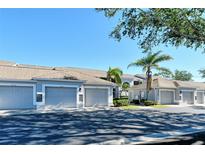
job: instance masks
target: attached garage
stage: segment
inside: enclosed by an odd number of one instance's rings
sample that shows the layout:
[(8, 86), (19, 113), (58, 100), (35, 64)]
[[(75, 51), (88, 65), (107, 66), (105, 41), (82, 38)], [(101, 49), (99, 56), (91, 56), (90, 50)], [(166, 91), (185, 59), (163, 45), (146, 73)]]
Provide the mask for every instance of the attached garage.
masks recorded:
[(50, 106), (61, 107), (76, 108), (77, 106), (77, 88), (75, 87), (45, 87), (45, 105)]
[(197, 95), (197, 103), (199, 104), (203, 104), (204, 102), (204, 93), (203, 92), (199, 92), (198, 90)]
[(194, 104), (194, 92), (192, 91), (183, 91), (182, 94), (183, 99), (183, 103), (188, 104)]
[(162, 90), (164, 91), (160, 91), (160, 104), (173, 104), (174, 102), (174, 91)]
[(108, 106), (109, 102), (109, 92), (108, 88), (85, 88), (85, 107), (89, 107), (102, 106)]
[(25, 86), (21, 85), (22, 86), (14, 85), (0, 85), (0, 109), (31, 109), (35, 108), (34, 104), (35, 100), (34, 96), (35, 98), (34, 86), (30, 85)]

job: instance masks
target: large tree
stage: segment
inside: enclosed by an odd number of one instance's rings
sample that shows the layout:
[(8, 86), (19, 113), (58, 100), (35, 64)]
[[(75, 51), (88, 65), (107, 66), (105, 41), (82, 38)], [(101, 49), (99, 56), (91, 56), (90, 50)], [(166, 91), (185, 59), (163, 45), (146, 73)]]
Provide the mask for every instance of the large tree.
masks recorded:
[(178, 80), (184, 81), (188, 81), (192, 80), (193, 75), (189, 72), (185, 71), (183, 71), (175, 70), (173, 77), (173, 79)]
[(155, 53), (149, 52), (148, 53), (146, 56), (147, 57), (144, 57), (135, 61), (128, 65), (128, 68), (133, 66), (136, 67), (142, 67), (142, 69), (145, 73), (146, 71), (146, 81), (147, 79), (146, 88), (146, 99), (148, 99), (149, 91), (151, 90), (152, 78), (152, 70), (155, 69), (161, 71), (169, 71), (169, 69), (162, 67), (159, 66), (159, 63), (165, 61), (171, 60), (173, 58), (170, 56), (165, 54), (161, 54), (162, 51), (159, 51)]
[(180, 46), (184, 46), (188, 48), (192, 48), (196, 49), (201, 48), (205, 49), (205, 9), (190, 9), (186, 8), (182, 9), (164, 9), (158, 8), (148, 9), (130, 8), (118, 9), (113, 8), (109, 9), (95, 9), (100, 12), (104, 12), (105, 16), (110, 18), (111, 17), (115, 17), (119, 18), (117, 25), (115, 27), (111, 33), (110, 36), (120, 41), (123, 37), (127, 37), (137, 41), (140, 47), (146, 51), (150, 50), (154, 47), (163, 44), (167, 46), (170, 45), (177, 47)]
[(199, 73), (201, 76), (201, 78), (205, 78), (205, 69), (201, 69), (200, 71), (199, 69)]
[(171, 79), (173, 78), (173, 73), (169, 70), (162, 70), (164, 71), (159, 71), (159, 72), (154, 74), (154, 76), (160, 76), (164, 78)]

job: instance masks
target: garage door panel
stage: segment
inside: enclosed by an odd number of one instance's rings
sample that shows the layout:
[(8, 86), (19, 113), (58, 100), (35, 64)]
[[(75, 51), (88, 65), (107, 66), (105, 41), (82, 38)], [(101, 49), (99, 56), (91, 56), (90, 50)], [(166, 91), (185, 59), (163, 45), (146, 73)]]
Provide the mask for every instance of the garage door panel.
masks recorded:
[(204, 98), (204, 93), (202, 92), (197, 92), (197, 103), (202, 104), (204, 103), (204, 99), (203, 96)]
[(75, 108), (76, 106), (77, 100), (76, 96), (77, 90), (76, 88), (60, 87), (46, 87), (46, 92), (45, 97), (46, 95), (45, 102), (46, 100), (45, 104), (48, 105), (54, 106), (65, 107)]
[(27, 109), (34, 108), (33, 101), (33, 87), (15, 86), (0, 86), (0, 109)]
[(99, 106), (107, 106), (108, 104), (108, 89), (102, 89), (90, 88), (86, 88), (85, 91), (85, 105), (86, 107)]
[(193, 104), (194, 102), (194, 93), (189, 91), (183, 91), (182, 95), (183, 93), (183, 103), (189, 104)]
[(172, 91), (160, 91), (160, 103), (163, 104), (173, 104), (174, 102), (174, 92)]

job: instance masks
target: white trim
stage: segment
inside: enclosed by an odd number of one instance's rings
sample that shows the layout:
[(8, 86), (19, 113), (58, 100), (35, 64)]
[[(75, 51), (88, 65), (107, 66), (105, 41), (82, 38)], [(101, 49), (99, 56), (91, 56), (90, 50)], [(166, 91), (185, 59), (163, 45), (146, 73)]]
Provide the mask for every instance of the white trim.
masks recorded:
[(37, 107), (38, 106), (43, 105), (44, 95), (44, 93), (42, 92), (37, 92), (36, 95), (41, 94), (42, 96), (42, 101), (41, 102), (37, 102), (37, 99), (36, 102)]
[(156, 88), (154, 88), (154, 100), (157, 101), (157, 97)]
[(30, 79), (32, 80), (20, 79), (0, 79), (0, 82), (4, 83), (2, 82), (6, 83), (7, 82), (13, 82), (13, 83), (17, 82), (21, 82), (32, 83), (34, 84), (38, 82), (37, 81)]
[(92, 86), (84, 86), (84, 100), (83, 107), (87, 107), (85, 106), (86, 100), (85, 101), (86, 97), (85, 99), (86, 95), (85, 97), (86, 93), (85, 90), (86, 88), (90, 89), (88, 88), (93, 89), (104, 89), (108, 90), (108, 96), (107, 101), (108, 99), (108, 104), (106, 105), (110, 106), (112, 102), (111, 98), (112, 99), (111, 97), (110, 99), (110, 91), (111, 93), (110, 87), (106, 87)]
[(42, 105), (46, 105), (45, 100), (46, 95), (45, 97), (46, 94), (45, 93), (46, 87), (50, 87), (63, 88), (76, 88), (76, 108), (78, 108), (78, 99), (79, 101), (78, 96), (78, 90), (80, 86), (76, 85), (65, 85), (51, 84), (42, 84), (42, 91), (44, 96), (43, 99)]
[(33, 87), (33, 105), (36, 106), (36, 84), (35, 83), (33, 84), (16, 83), (0, 83), (0, 86), (9, 86), (7, 87), (11, 86), (24, 87)]
[(159, 104), (161, 104), (161, 91), (169, 91), (173, 92), (174, 96), (174, 100), (173, 98), (174, 101), (173, 103), (177, 102), (176, 101), (175, 92), (175, 90), (171, 89), (159, 89)]
[(185, 91), (194, 92), (195, 90), (194, 89), (190, 90), (191, 89), (187, 90), (189, 89), (179, 89), (179, 91)]

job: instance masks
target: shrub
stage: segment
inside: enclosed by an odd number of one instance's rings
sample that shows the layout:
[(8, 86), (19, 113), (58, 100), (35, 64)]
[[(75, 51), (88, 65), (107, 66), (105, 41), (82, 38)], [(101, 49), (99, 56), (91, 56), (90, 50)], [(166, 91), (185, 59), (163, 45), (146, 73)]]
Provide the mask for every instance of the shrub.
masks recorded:
[(159, 103), (157, 101), (147, 100), (145, 100), (144, 103), (145, 106), (149, 106), (156, 105)]
[(130, 105), (129, 104), (128, 99), (121, 99), (117, 98), (119, 99), (113, 99), (113, 103), (115, 107), (126, 106)]
[(140, 102), (143, 103), (145, 102), (145, 99), (141, 99)]
[(130, 103), (139, 105), (140, 104), (140, 100), (132, 100)]
[(120, 99), (128, 99), (128, 97), (126, 96), (121, 96)]

